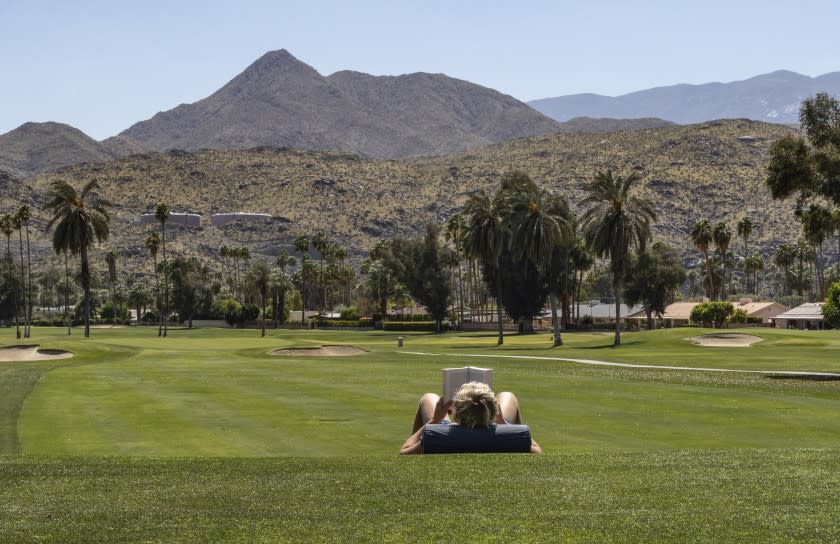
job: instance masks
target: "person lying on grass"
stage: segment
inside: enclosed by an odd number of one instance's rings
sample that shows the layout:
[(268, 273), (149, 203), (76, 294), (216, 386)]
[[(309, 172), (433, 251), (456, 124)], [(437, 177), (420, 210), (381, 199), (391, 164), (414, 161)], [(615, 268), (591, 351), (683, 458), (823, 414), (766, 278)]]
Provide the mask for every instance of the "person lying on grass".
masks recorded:
[[(526, 440), (530, 440), (530, 453), (542, 453), (540, 446), (530, 438), (530, 431), (522, 424), (518, 401), (513, 393), (503, 392), (496, 396), (488, 385), (480, 382), (470, 382), (461, 386), (453, 400), (446, 402), (437, 394), (427, 393), (420, 399), (413, 426), (413, 432), (400, 449), (400, 454), (416, 454), (429, 453), (424, 451), (424, 436), (430, 437), (429, 431), (435, 429), (446, 429), (443, 425), (461, 426), (457, 431), (459, 441), (475, 439), (477, 441), (495, 440), (495, 436), (507, 434), (503, 431), (513, 430), (527, 433)], [(463, 430), (467, 428), (475, 434)], [(473, 451), (468, 447), (465, 451)], [(527, 441), (525, 447), (527, 452)]]

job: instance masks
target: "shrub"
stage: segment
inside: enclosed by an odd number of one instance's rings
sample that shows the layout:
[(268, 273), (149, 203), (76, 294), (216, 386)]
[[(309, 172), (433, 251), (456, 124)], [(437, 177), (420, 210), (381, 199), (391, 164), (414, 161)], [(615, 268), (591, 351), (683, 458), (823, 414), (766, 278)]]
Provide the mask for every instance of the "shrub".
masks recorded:
[(731, 323), (741, 323), (739, 324), (748, 323), (749, 317), (746, 311), (742, 309), (736, 309), (729, 318), (728, 321)]
[[(403, 322), (395, 321), (385, 321), (383, 324), (383, 330), (388, 331), (405, 331), (428, 332), (436, 332), (436, 323), (433, 321), (422, 321), (424, 322), (416, 321)], [(451, 329), (449, 323), (444, 322), (441, 327), (441, 331), (447, 331)]]
[(358, 320), (345, 320), (318, 320), (318, 326), (321, 327), (368, 327), (372, 326), (371, 320), (362, 321)]
[(693, 308), (689, 319), (694, 323), (710, 325), (715, 328), (721, 328), (729, 316), (733, 314), (735, 310), (733, 304), (729, 302), (708, 302), (699, 304)]
[(340, 315), (340, 319), (343, 321), (357, 321), (360, 317), (359, 313), (355, 307), (349, 307), (341, 310)]

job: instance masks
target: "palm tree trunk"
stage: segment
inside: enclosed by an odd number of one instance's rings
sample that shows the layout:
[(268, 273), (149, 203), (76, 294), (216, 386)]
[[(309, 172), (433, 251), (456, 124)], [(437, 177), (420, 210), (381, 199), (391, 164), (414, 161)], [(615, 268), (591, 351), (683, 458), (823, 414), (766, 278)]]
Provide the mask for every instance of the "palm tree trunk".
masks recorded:
[(27, 254), (28, 280), (28, 291), (29, 295), (28, 300), (28, 317), (27, 321), (28, 325), (26, 333), (27, 339), (31, 334), (31, 328), (33, 308), (33, 292), (32, 287), (31, 264), (31, 253), (29, 231), (29, 225), (27, 221), (26, 228)]
[(553, 291), (550, 295), (551, 312), (552, 316), (553, 336), (553, 347), (563, 346), (560, 330), (560, 326), (558, 318), (557, 305), (557, 295)]
[(496, 302), (497, 310), (498, 332), (499, 336), (498, 337), (497, 345), (503, 345), (504, 340), (501, 299), (502, 297), (502, 284), (501, 273), (499, 265), (499, 259), (497, 256), (495, 260), (496, 280), (496, 294), (497, 298)]
[(261, 337), (265, 337), (265, 332), (266, 328), (265, 325), (266, 301), (266, 297), (264, 293), (261, 293), (262, 308), (261, 317)]
[(67, 326), (67, 332), (68, 336), (71, 335), (71, 321), (69, 311), (69, 258), (67, 250), (64, 251), (65, 257), (65, 318)]
[(167, 267), (165, 234), (165, 223), (162, 223), (162, 241), (163, 263), (164, 271), (163, 269), (164, 296), (163, 301), (164, 301), (162, 314), (163, 328), (163, 337), (167, 337), (168, 325), (168, 283), (167, 278), (168, 274)]
[(155, 275), (155, 284), (156, 294), (155, 301), (157, 306), (159, 319), (158, 318), (159, 323), (158, 336), (162, 336), (163, 319), (162, 294), (160, 290), (159, 274), (157, 266), (156, 253), (153, 257), (153, 263)]
[[(20, 273), (20, 285), (22, 292), (20, 295), (20, 299), (23, 312), (23, 324), (24, 328), (23, 337), (28, 338), (28, 328), (26, 302), (27, 297), (26, 288), (26, 280), (25, 276), (26, 270), (23, 254), (23, 241), (22, 228), (18, 229), (19, 235), (19, 250), (21, 270)], [(20, 333), (18, 330), (18, 338), (20, 338)]]
[(621, 280), (616, 280), (614, 284), (614, 293), (616, 304), (616, 310), (615, 333), (614, 346), (619, 346), (621, 343), (621, 339), (620, 335), (621, 331), (621, 320), (620, 316), (621, 304)]
[(81, 277), (84, 296), (85, 311), (84, 312), (84, 337), (90, 337), (90, 275), (87, 248), (87, 245), (82, 244), (81, 249)]
[(715, 300), (715, 296), (714, 281), (711, 269), (711, 263), (709, 260), (708, 253), (704, 252), (705, 259), (707, 272), (707, 278), (709, 287), (709, 291), (708, 295), (710, 300)]

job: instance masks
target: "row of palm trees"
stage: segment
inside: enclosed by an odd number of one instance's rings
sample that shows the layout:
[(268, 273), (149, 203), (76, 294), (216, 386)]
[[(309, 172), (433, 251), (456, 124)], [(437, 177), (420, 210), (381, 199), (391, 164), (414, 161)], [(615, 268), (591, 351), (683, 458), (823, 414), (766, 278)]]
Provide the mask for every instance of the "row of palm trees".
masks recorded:
[[(456, 217), (447, 229), (457, 248), (468, 258), (478, 259), (494, 282), (493, 289), (497, 301), (498, 345), (504, 344), (502, 305), (504, 287), (503, 260), (509, 257), (515, 262), (532, 265), (548, 290), (554, 328), (553, 345), (562, 345), (558, 315), (558, 297), (569, 293), (571, 289), (569, 278), (573, 251), (578, 245), (577, 232), (579, 228), (586, 247), (596, 256), (609, 260), (617, 315), (620, 311), (623, 282), (630, 263), (631, 248), (643, 249), (651, 236), (650, 225), (655, 219), (654, 207), (650, 201), (635, 194), (634, 189), (639, 177), (634, 173), (624, 177), (615, 175), (609, 170), (598, 172), (586, 187), (586, 196), (581, 203), (586, 209), (578, 222), (572, 213), (565, 198), (540, 188), (526, 175), (518, 173), (505, 176), (495, 194), (479, 191), (470, 195), (461, 216)], [(616, 320), (614, 344), (620, 345), (620, 320)]]
[[(14, 213), (6, 213), (0, 216), (0, 229), (6, 237), (7, 243), (6, 263), (8, 276), (6, 280), (12, 301), (13, 311), (17, 338), (21, 338), (20, 323), (18, 317), (18, 307), (22, 306), (24, 311), (23, 338), (29, 338), (32, 318), (33, 298), (31, 267), (31, 255), (29, 226), (32, 215), (31, 207), (22, 204)], [(20, 264), (20, 279), (19, 283), (13, 278), (14, 264), (11, 249), (11, 237), (16, 230), (19, 236)], [(23, 231), (26, 231), (26, 262), (23, 256)]]

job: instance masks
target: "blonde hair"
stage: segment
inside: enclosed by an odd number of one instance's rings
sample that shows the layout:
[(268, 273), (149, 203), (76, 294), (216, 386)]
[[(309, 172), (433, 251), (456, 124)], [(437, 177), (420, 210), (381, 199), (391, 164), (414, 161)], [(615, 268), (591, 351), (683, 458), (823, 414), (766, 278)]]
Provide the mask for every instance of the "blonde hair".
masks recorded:
[(487, 384), (479, 382), (470, 382), (462, 385), (454, 397), (454, 418), (457, 423), (471, 429), (478, 428), (487, 428), (495, 419), (499, 409), (494, 393)]

